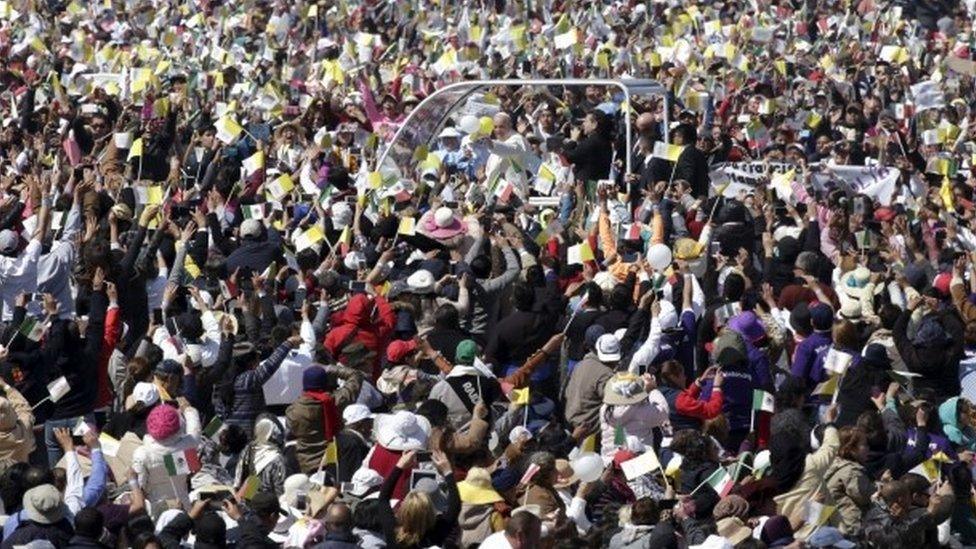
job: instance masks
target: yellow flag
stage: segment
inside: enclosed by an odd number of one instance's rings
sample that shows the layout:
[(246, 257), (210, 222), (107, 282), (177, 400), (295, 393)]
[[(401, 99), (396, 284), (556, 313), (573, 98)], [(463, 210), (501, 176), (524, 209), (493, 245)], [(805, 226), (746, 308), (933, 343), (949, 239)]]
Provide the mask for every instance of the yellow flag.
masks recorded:
[(216, 137), (224, 143), (230, 145), (242, 133), (243, 129), (234, 119), (228, 116), (224, 116), (217, 120), (215, 127), (217, 131)]
[(954, 195), (952, 186), (948, 177), (944, 177), (939, 193), (944, 206), (947, 210), (955, 210), (954, 201)]
[(331, 441), (327, 443), (324, 459), (326, 465), (333, 464), (337, 464), (338, 460), (338, 452), (337, 445), (336, 441)]
[(382, 177), (381, 173), (377, 171), (372, 171), (367, 176), (367, 183), (370, 189), (379, 189), (382, 185)]
[(143, 153), (143, 141), (141, 137), (134, 140), (131, 145), (127, 159), (127, 161), (131, 161), (132, 159), (137, 157), (141, 157)]
[(595, 255), (592, 249), (591, 249), (588, 241), (584, 240), (580, 245), (580, 257), (582, 261), (586, 262), (595, 260)]
[(185, 257), (184, 266), (184, 270), (189, 274), (192, 279), (196, 279), (202, 274), (200, 269), (188, 253)]
[(259, 478), (255, 475), (250, 475), (245, 481), (241, 489), (244, 499), (250, 500), (257, 494), (261, 483)]
[(597, 441), (596, 438), (596, 434), (591, 434), (584, 439), (580, 447), (582, 452), (596, 452), (596, 445)]
[(162, 187), (158, 185), (154, 185), (147, 188), (147, 205), (158, 205), (162, 204), (163, 192)]
[(683, 146), (669, 144), (661, 142), (655, 142), (652, 156), (672, 162), (676, 162), (680, 156), (683, 150)]
[(409, 236), (415, 235), (416, 231), (416, 221), (414, 217), (405, 216), (400, 219), (398, 230), (398, 234)]
[(530, 389), (528, 387), (521, 389), (513, 389), (511, 393), (511, 399), (514, 404), (527, 405), (530, 400)]

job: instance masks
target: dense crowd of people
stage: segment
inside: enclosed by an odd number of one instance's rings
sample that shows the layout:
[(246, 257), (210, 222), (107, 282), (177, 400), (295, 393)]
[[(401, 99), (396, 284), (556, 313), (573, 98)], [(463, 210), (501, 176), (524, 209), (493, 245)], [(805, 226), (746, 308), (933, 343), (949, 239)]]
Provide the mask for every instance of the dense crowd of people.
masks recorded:
[[(905, 548), (976, 546), (976, 216), (976, 117), (973, 0), (479, 1), (60, 1), (0, 0), (0, 409), (0, 548), (356, 547)], [(591, 79), (591, 85), (480, 85), (455, 102), (425, 99), (462, 80)], [(606, 80), (658, 82), (628, 97)]]

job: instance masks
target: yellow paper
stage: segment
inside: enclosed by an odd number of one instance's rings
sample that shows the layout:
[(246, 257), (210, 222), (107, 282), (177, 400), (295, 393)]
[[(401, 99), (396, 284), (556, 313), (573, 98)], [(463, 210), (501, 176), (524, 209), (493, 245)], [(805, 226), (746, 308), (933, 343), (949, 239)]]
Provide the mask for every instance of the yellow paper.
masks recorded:
[(530, 391), (528, 387), (521, 389), (513, 389), (511, 393), (510, 400), (515, 404), (523, 405), (527, 405), (530, 401)]
[(131, 145), (127, 159), (127, 161), (131, 161), (132, 159), (137, 157), (141, 157), (143, 153), (143, 141), (141, 137), (134, 140)]
[(399, 224), (398, 229), (398, 233), (407, 236), (412, 236), (416, 234), (416, 221), (414, 217), (405, 216), (401, 218)]
[(163, 192), (162, 187), (158, 185), (154, 185), (147, 188), (147, 205), (162, 205)]

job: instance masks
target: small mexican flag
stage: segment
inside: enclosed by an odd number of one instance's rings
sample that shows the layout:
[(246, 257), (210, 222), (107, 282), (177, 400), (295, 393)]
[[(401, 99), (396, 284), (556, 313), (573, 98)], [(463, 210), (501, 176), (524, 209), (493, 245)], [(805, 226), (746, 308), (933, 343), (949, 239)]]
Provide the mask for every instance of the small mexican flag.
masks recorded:
[(192, 474), (201, 468), (201, 464), (196, 449), (189, 449), (182, 451), (169, 454), (163, 456), (164, 465), (169, 476), (186, 475)]
[(212, 440), (216, 440), (216, 438), (219, 434), (224, 428), (224, 423), (218, 417), (214, 417), (206, 426), (203, 431), (203, 435), (208, 438)]
[(719, 467), (704, 481), (717, 492), (720, 497), (725, 497), (732, 489), (734, 482), (732, 477), (724, 467)]
[(753, 393), (753, 410), (773, 413), (775, 411), (774, 398), (772, 394), (762, 390), (756, 389)]
[(41, 340), (47, 328), (46, 323), (34, 318), (28, 318), (23, 321), (18, 330), (20, 334), (35, 342)]

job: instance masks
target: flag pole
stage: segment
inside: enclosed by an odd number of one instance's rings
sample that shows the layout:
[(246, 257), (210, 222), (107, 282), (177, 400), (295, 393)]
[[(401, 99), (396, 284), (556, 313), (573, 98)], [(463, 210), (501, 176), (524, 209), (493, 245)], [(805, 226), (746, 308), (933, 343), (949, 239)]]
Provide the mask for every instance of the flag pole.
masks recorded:
[(34, 410), (45, 402), (51, 400), (51, 399), (50, 395), (38, 402), (34, 405), (31, 407), (32, 411)]

